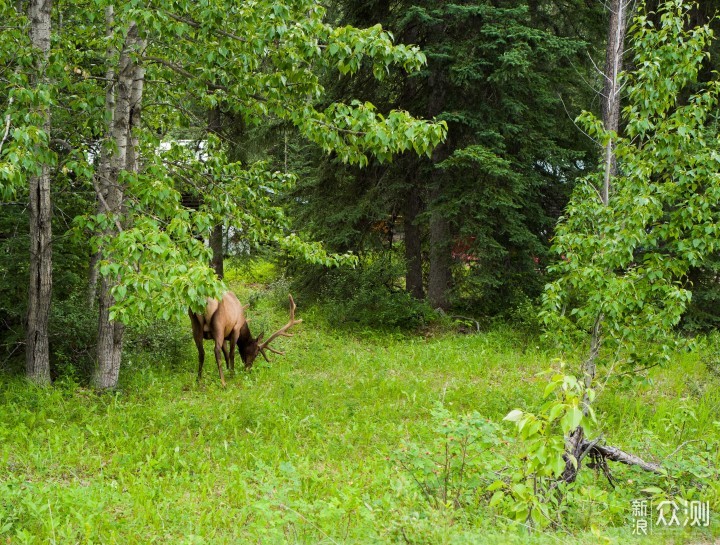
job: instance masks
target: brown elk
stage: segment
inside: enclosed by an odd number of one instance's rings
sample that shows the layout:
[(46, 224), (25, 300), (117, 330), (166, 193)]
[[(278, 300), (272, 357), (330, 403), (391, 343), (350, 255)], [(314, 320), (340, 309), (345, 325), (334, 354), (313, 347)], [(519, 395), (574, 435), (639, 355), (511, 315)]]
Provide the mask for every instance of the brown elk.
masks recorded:
[[(236, 345), (247, 371), (251, 368), (258, 354), (262, 354), (266, 361), (270, 361), (267, 356), (266, 350), (277, 354), (284, 355), (284, 353), (269, 346), (271, 342), (279, 336), (292, 337), (287, 331), (294, 325), (301, 323), (303, 319), (295, 319), (295, 311), (296, 307), (293, 297), (289, 294), (290, 308), (290, 319), (288, 323), (270, 336), (266, 341), (262, 342), (263, 332), (256, 339), (251, 335), (245, 313), (249, 305), (243, 306), (232, 291), (228, 291), (218, 300), (208, 298), (205, 313), (196, 313), (189, 309), (189, 315), (191, 320), (193, 335), (199, 354), (198, 381), (201, 379), (205, 353), (203, 343), (204, 338), (214, 340), (215, 344), (214, 352), (222, 385), (226, 385), (220, 359), (221, 352), (229, 369), (234, 371), (234, 353)], [(229, 340), (229, 353), (224, 342)]]

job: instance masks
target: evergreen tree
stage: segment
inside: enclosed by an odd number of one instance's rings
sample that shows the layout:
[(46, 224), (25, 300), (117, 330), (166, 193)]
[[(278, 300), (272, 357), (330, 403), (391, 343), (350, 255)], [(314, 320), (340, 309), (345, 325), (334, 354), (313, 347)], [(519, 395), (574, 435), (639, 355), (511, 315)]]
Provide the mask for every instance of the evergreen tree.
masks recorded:
[(300, 181), (297, 192), (304, 202), (296, 211), (304, 224), (340, 249), (388, 248), (385, 230), (372, 230), (380, 222), (404, 234), (407, 291), (421, 297), (426, 288), (432, 306), (445, 308), (453, 299), (492, 314), (511, 304), (518, 291), (536, 296), (545, 280), (537, 272), (544, 263), (552, 229), (578, 173), (591, 166), (595, 160), (591, 140), (583, 138), (570, 119), (593, 100), (592, 87), (582, 78), (591, 72), (587, 46), (602, 43), (604, 29), (592, 16), (601, 17), (601, 10), (574, 3), (508, 1), (498, 5), (481, 2), (376, 2), (338, 2), (335, 13), (343, 22), (363, 25), (381, 22), (400, 42), (418, 44), (428, 57), (427, 67), (418, 73), (387, 78), (380, 85), (370, 79), (368, 70), (334, 84), (336, 96), (359, 95), (383, 106), (405, 109), (416, 115), (448, 121), (449, 139), (427, 158), (401, 157), (392, 165), (374, 164), (365, 172), (333, 163), (322, 166), (314, 177)]

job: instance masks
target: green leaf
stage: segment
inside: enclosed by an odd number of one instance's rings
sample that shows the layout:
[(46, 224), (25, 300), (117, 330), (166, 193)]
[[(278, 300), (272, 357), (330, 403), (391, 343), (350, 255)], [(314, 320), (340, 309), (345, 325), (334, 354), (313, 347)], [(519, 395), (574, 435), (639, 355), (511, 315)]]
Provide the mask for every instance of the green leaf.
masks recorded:
[(522, 410), (516, 409), (514, 410), (513, 410), (504, 417), (503, 420), (512, 422), (516, 422), (518, 421), (523, 417), (524, 413)]

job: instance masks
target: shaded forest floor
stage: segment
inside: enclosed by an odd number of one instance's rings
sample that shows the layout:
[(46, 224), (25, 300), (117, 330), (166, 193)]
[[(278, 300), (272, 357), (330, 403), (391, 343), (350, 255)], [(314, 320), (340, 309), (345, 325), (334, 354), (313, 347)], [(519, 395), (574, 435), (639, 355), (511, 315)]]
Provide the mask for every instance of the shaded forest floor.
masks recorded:
[[(720, 536), (720, 484), (691, 476), (700, 453), (715, 448), (713, 464), (718, 465), (720, 380), (698, 354), (678, 354), (670, 367), (652, 372), (653, 384), (599, 397), (597, 408), (607, 442), (655, 461), (666, 460), (682, 478), (667, 481), (632, 468), (612, 467), (619, 486), (613, 491), (603, 475), (585, 468), (578, 486), (585, 490), (555, 529), (530, 535), (492, 510), (482, 477), (469, 471), (454, 485), (470, 498), (462, 508), (437, 505), (424, 496), (412, 473), (398, 461), (398, 451), (409, 442), (420, 446), (417, 456), (425, 461), (444, 455), (433, 450), (442, 434), (435, 414), (440, 406), (454, 415), (477, 411), (481, 417), (499, 422), (512, 408), (538, 409), (546, 379), (536, 374), (554, 365), (552, 357), (526, 338), (506, 330), (470, 335), (443, 333), (427, 336), (333, 329), (331, 316), (321, 316), (299, 304), (298, 316), (305, 318), (296, 337), (277, 343), (288, 355), (257, 363), (252, 372), (229, 374), (227, 389), (221, 389), (209, 344), (203, 382), (196, 384), (196, 356), (187, 324), (177, 324), (178, 348), (171, 356), (138, 349), (127, 353), (119, 393), (98, 395), (66, 379), (50, 389), (35, 388), (19, 378), (0, 375), (0, 543), (432, 543), (711, 543)], [(633, 536), (632, 499), (649, 499), (649, 487), (673, 488), (680, 496), (711, 501), (710, 528), (655, 528), (647, 539)], [(255, 302), (250, 311), (253, 333), (279, 326), (286, 317), (273, 296), (252, 295), (248, 288), (238, 294)], [(509, 457), (516, 445), (509, 439), (496, 447)]]

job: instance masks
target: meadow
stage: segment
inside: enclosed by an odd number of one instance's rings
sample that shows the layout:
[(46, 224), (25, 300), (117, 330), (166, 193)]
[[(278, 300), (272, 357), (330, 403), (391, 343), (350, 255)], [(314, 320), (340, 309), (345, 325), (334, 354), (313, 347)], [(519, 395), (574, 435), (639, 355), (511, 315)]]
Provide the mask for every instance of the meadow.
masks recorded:
[[(443, 473), (445, 456), (454, 446), (446, 426), (463, 420), (494, 430), (500, 440), (471, 452), (492, 460), (512, 460), (518, 444), (511, 426), (500, 421), (513, 408), (532, 410), (541, 405), (545, 370), (558, 364), (552, 349), (516, 329), (501, 326), (480, 333), (459, 334), (450, 326), (409, 333), (381, 332), (333, 324), (331, 313), (297, 303), (303, 322), (294, 338), (277, 343), (288, 352), (268, 364), (259, 360), (251, 372), (228, 373), (228, 388), (221, 388), (209, 344), (203, 381), (196, 383), (196, 355), (187, 322), (167, 326), (175, 333), (172, 350), (149, 350), (140, 346), (128, 350), (118, 392), (100, 395), (65, 377), (50, 388), (35, 387), (20, 377), (0, 376), (0, 543), (119, 543), (226, 544), (237, 543), (713, 543), (720, 535), (720, 486), (717, 481), (720, 399), (718, 366), (708, 349), (675, 355), (670, 366), (653, 370), (646, 385), (609, 389), (598, 397), (597, 409), (605, 442), (665, 464), (672, 477), (661, 477), (616, 464), (611, 467), (618, 486), (613, 490), (601, 472), (583, 469), (572, 505), (566, 508), (559, 523), (541, 532), (530, 532), (489, 505), (487, 466), (475, 466), (470, 456), (462, 471)], [(633, 536), (632, 500), (670, 494), (711, 501), (710, 527), (655, 528), (648, 537)], [(254, 302), (250, 312), (254, 332), (279, 326), (286, 317), (278, 297), (258, 286), (236, 286), (239, 295)], [(439, 501), (433, 494), (442, 488), (461, 501)], [(439, 474), (443, 483), (428, 484), (421, 476)]]

